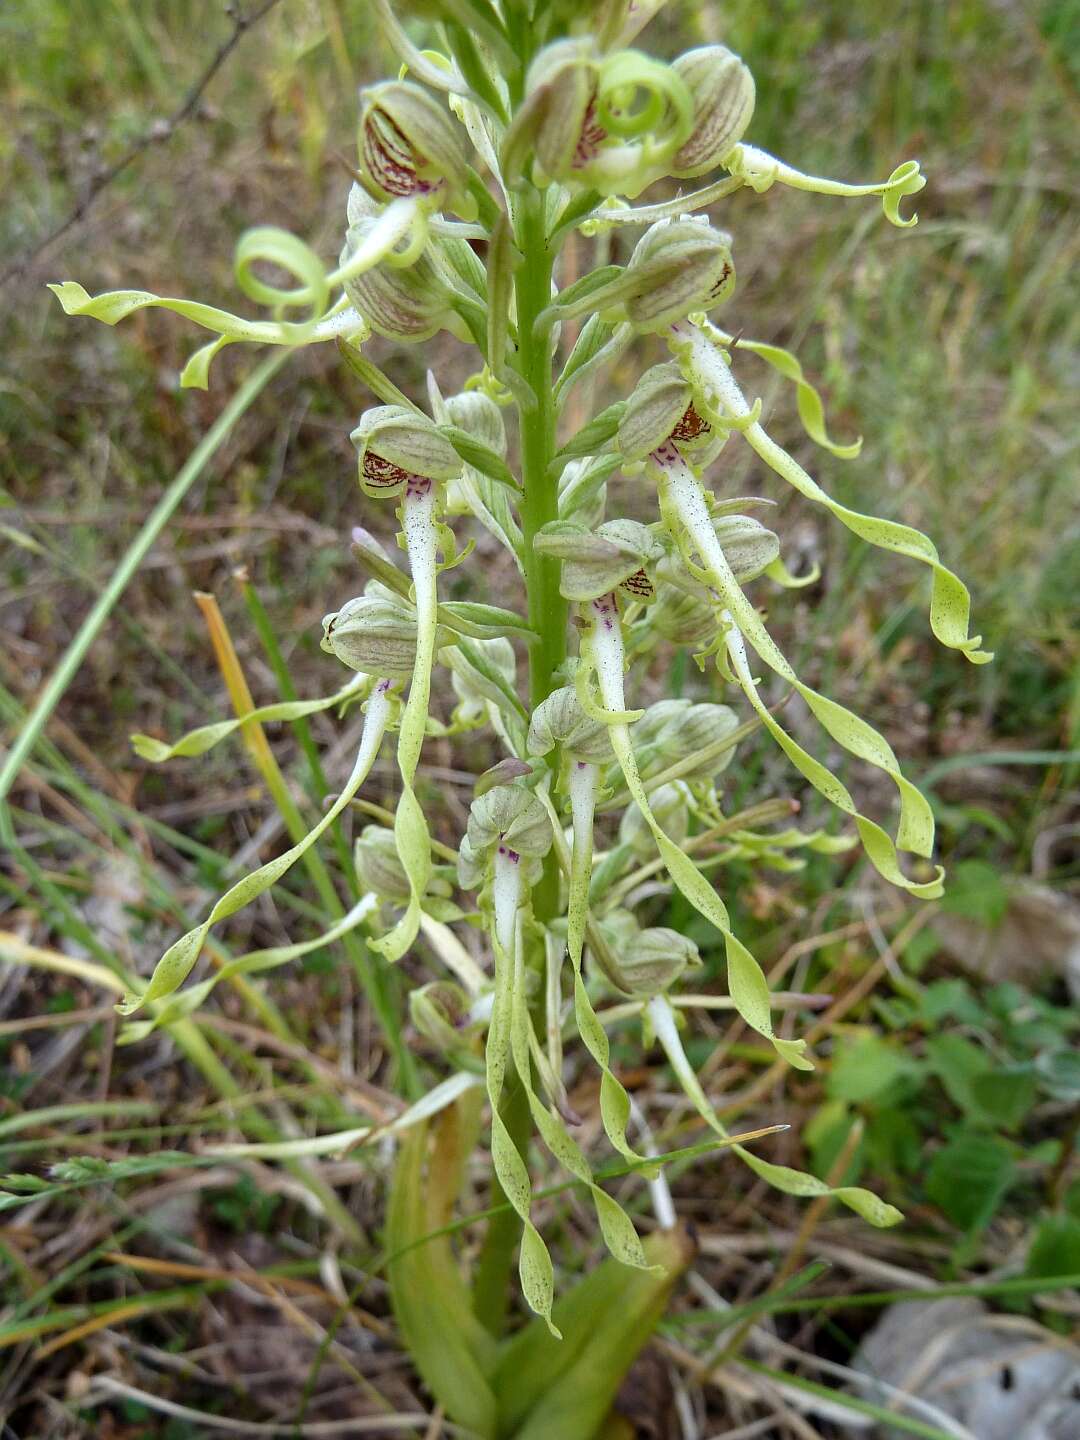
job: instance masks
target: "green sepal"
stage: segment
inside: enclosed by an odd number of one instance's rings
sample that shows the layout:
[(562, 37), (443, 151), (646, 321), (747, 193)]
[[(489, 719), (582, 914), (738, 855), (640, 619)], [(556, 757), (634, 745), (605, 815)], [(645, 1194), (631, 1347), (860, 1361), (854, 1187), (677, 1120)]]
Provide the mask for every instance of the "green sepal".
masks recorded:
[(588, 422), (564, 445), (557, 451), (550, 470), (559, 473), (566, 461), (575, 458), (594, 455), (614, 437), (626, 408), (626, 401), (617, 401), (607, 407)]
[(453, 425), (442, 425), (441, 430), (462, 460), (493, 480), (519, 493), (520, 485), (502, 456), (466, 431)]
[(609, 1258), (601, 1262), (556, 1304), (553, 1315), (565, 1338), (561, 1344), (554, 1342), (544, 1327), (535, 1320), (502, 1346), (493, 1380), (499, 1403), (500, 1434), (524, 1440), (596, 1440), (623, 1379), (664, 1314), (676, 1282), (693, 1261), (695, 1245), (684, 1229), (654, 1231), (643, 1243), (648, 1269), (630, 1269)]

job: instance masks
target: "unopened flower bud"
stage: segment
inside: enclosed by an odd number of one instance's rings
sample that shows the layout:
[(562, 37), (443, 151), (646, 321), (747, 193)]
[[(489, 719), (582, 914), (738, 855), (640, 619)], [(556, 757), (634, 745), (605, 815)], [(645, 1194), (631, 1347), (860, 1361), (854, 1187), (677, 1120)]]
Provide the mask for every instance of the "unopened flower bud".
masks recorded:
[(474, 784), (474, 795), (478, 797), (495, 787), (511, 785), (514, 781), (531, 776), (534, 770), (529, 762), (520, 759), (516, 756), (506, 756), (476, 777)]
[(362, 90), (358, 141), (360, 173), (366, 188), (374, 197), (384, 202), (405, 196), (431, 196), (439, 205), (463, 183), (468, 159), (457, 126), (445, 108), (422, 87), (408, 80), (393, 80)]
[(717, 168), (742, 138), (752, 118), (755, 101), (755, 86), (752, 74), (740, 58), (724, 46), (712, 44), (686, 52), (673, 62), (673, 68), (686, 83), (693, 101), (693, 127), (689, 137), (672, 158), (670, 173), (678, 178), (694, 178)]
[(551, 824), (543, 804), (530, 790), (518, 785), (503, 785), (495, 787), (474, 799), (469, 814), (467, 837), (474, 854), (486, 854), (495, 846), (502, 846), (519, 855), (543, 857), (550, 848), (552, 841)]
[(707, 311), (728, 298), (734, 289), (735, 277), (728, 234), (714, 230), (705, 220), (685, 218), (655, 223), (639, 240), (627, 268), (627, 279), (632, 275), (637, 281), (623, 301), (628, 321), (641, 333), (661, 332), (696, 311)]
[(411, 1022), (420, 1035), (445, 1057), (463, 1068), (479, 1072), (484, 1066), (477, 1049), (471, 1042), (479, 1027), (470, 1020), (470, 1001), (464, 990), (453, 982), (439, 980), (410, 991), (409, 1010)]
[(693, 391), (676, 362), (669, 362), (651, 368), (642, 376), (630, 398), (619, 425), (617, 442), (624, 459), (632, 464), (643, 460), (670, 439), (674, 439), (683, 452), (703, 448), (715, 442), (715, 431), (695, 408)]
[(491, 398), (480, 390), (468, 390), (447, 398), (446, 408), (451, 423), (485, 445), (499, 455), (505, 457), (507, 450), (507, 437), (501, 409)]
[(650, 623), (662, 637), (680, 646), (694, 645), (710, 640), (715, 636), (718, 624), (715, 609), (703, 587), (695, 586), (692, 592), (663, 578), (663, 564), (657, 584), (656, 600), (649, 613)]
[(472, 665), (464, 651), (458, 650), (452, 652), (451, 684), (460, 702), (462, 718), (472, 719), (483, 713), (488, 701), (497, 706), (505, 703), (504, 690), (491, 678), (492, 674), (501, 678), (506, 689), (515, 692), (517, 687), (516, 660), (512, 644), (504, 636), (473, 640), (469, 644), (470, 651), (478, 653), (488, 673)]
[(737, 514), (724, 516), (714, 520), (714, 528), (719, 542), (737, 579), (741, 582), (753, 580), (778, 558), (780, 547), (779, 537), (753, 517)]
[(541, 50), (528, 69), (525, 101), (510, 135), (507, 159), (515, 170), (519, 153), (525, 155), (528, 141), (543, 175), (551, 179), (567, 179), (585, 164), (605, 135), (595, 123), (594, 112), (599, 69), (590, 39), (561, 39)]
[[(689, 814), (686, 792), (677, 784), (665, 784), (648, 797), (653, 814), (660, 826), (676, 844), (680, 844), (689, 833)], [(619, 842), (631, 846), (635, 854), (645, 857), (655, 852), (655, 840), (638, 806), (632, 802), (625, 810), (619, 827)]]
[[(633, 730), (634, 746), (642, 773), (648, 776), (670, 766), (708, 752), (711, 747), (724, 740), (739, 726), (737, 716), (728, 706), (707, 702), (692, 702), (687, 699), (672, 699), (658, 702), (649, 708)], [(705, 760), (681, 778), (687, 780), (710, 780), (730, 763), (732, 751), (728, 750)]]
[(622, 988), (635, 997), (649, 998), (667, 989), (678, 980), (687, 969), (700, 967), (701, 963), (698, 947), (691, 939), (668, 927), (650, 927), (637, 932), (617, 954), (618, 968), (617, 978)]
[(401, 861), (393, 831), (381, 826), (369, 825), (364, 828), (354, 845), (354, 862), (356, 874), (361, 888), (387, 900), (407, 901), (411, 893), (409, 880)]
[(484, 878), (486, 851), (477, 852), (466, 834), (460, 837), (458, 852), (457, 869), (458, 886), (463, 890), (472, 890), (480, 886)]
[[(779, 555), (780, 543), (777, 535), (751, 516), (738, 514), (717, 516), (713, 521), (714, 531), (735, 576), (740, 583), (747, 582), (762, 574)], [(704, 605), (709, 599), (709, 591), (690, 576), (677, 550), (666, 552), (656, 568), (657, 583), (683, 590)], [(683, 608), (683, 618), (689, 620), (689, 613)]]
[(358, 452), (360, 485), (366, 495), (379, 496), (397, 493), (412, 476), (439, 481), (449, 480), (460, 473), (461, 461), (447, 439), (427, 416), (402, 406), (386, 405), (367, 410), (350, 436)]
[[(430, 254), (432, 242), (410, 266), (398, 266), (385, 259), (345, 281), (344, 288), (349, 301), (375, 332), (388, 339), (406, 343), (428, 339), (444, 328), (457, 329), (456, 313), (452, 307), (452, 293)], [(375, 220), (362, 219), (349, 228), (340, 263), (345, 266), (365, 239)]]
[(570, 686), (554, 690), (533, 712), (527, 740), (529, 753), (538, 756), (548, 754), (557, 743), (571, 759), (594, 763), (609, 761), (612, 756), (609, 727), (602, 722), (589, 717), (581, 706), (574, 688)]
[(639, 766), (645, 774), (658, 767), (651, 765), (652, 757), (671, 735), (677, 734), (693, 702), (684, 698), (668, 698), (656, 702), (648, 707), (633, 729), (634, 748), (638, 759)]
[(622, 50), (599, 57), (590, 38), (558, 40), (541, 51), (529, 68), (526, 99), (507, 135), (502, 157), (505, 176), (512, 180), (522, 172), (531, 155), (544, 179), (583, 184), (606, 194), (635, 195), (659, 175), (674, 149), (688, 138), (694, 112), (690, 94), (680, 75), (671, 67), (633, 50)]
[(398, 599), (384, 592), (364, 594), (349, 601), (338, 611), (323, 617), (322, 649), (334, 655), (351, 669), (392, 680), (406, 679), (411, 676), (414, 664), (417, 639), (416, 615)]
[(636, 599), (650, 599), (654, 590), (645, 570), (664, 554), (663, 545), (647, 526), (628, 518), (607, 522), (593, 531), (571, 521), (552, 521), (536, 535), (535, 547), (540, 553), (554, 556), (562, 561), (561, 593), (570, 600), (589, 601), (623, 585)]

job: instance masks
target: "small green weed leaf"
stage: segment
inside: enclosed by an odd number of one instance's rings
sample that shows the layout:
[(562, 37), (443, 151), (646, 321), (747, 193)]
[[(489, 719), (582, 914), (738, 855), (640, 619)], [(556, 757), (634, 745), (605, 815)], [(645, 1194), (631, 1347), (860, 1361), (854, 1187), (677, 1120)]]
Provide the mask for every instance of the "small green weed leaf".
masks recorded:
[(828, 1093), (834, 1098), (856, 1103), (877, 1100), (900, 1082), (920, 1077), (925, 1068), (910, 1055), (872, 1034), (861, 1036), (853, 1045), (842, 1045), (834, 1061), (827, 1083)]
[(1055, 1099), (1073, 1103), (1080, 1102), (1080, 1054), (1074, 1049), (1054, 1049), (1042, 1052), (1035, 1058), (1034, 1067), (1038, 1085)]
[(947, 1019), (952, 1019), (966, 1025), (982, 1025), (985, 1020), (985, 1012), (975, 999), (967, 982), (958, 978), (938, 980), (924, 987), (919, 994), (919, 1004), (922, 1017), (932, 1027)]
[(979, 860), (964, 860), (953, 869), (948, 888), (943, 898), (943, 908), (950, 913), (977, 921), (991, 929), (996, 928), (1004, 918), (1009, 904), (1009, 893), (997, 868), (987, 862)]
[(867, 1120), (864, 1144), (869, 1161), (875, 1170), (887, 1173), (914, 1174), (922, 1162), (923, 1137), (913, 1118), (906, 1109), (887, 1107), (872, 1112)]
[(1035, 1101), (1038, 1087), (1038, 1080), (1033, 1066), (1007, 1065), (974, 1077), (971, 1083), (971, 1092), (976, 1105), (988, 1121), (1007, 1131), (1015, 1131), (1023, 1122)]
[(938, 1152), (931, 1161), (926, 1184), (926, 1194), (959, 1229), (970, 1232), (983, 1228), (995, 1214), (1015, 1177), (1016, 1169), (1010, 1147), (1002, 1139), (963, 1129)]
[(992, 1125), (999, 1122), (995, 1110), (988, 1111), (979, 1095), (978, 1084), (987, 1080), (995, 1067), (986, 1052), (965, 1037), (950, 1033), (929, 1037), (926, 1046), (927, 1058), (950, 1098), (971, 1120)]
[(1051, 1276), (1080, 1274), (1080, 1218), (1070, 1214), (1054, 1214), (1043, 1217), (1036, 1228), (1027, 1256), (1026, 1273), (1032, 1276)]
[(281, 1202), (281, 1197), (263, 1192), (254, 1183), (250, 1176), (244, 1175), (232, 1186), (215, 1194), (211, 1201), (211, 1209), (220, 1221), (238, 1234), (247, 1235), (253, 1230), (267, 1234)]

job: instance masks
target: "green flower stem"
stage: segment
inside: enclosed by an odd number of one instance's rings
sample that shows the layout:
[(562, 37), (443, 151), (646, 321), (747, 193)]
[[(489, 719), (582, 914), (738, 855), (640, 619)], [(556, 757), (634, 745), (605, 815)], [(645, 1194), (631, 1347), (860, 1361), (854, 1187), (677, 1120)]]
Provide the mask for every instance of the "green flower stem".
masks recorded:
[[(535, 709), (552, 691), (554, 674), (565, 659), (568, 607), (559, 590), (560, 565), (557, 559), (539, 554), (533, 542), (539, 529), (558, 515), (557, 478), (548, 473), (556, 448), (556, 419), (549, 335), (537, 333), (535, 321), (550, 303), (554, 255), (547, 235), (543, 194), (527, 184), (517, 192), (516, 241), (523, 258), (515, 276), (519, 345), (518, 370), (535, 397), (535, 407), (519, 406), (523, 494), (521, 509), (529, 624), (541, 638), (529, 650), (531, 707)], [(478, 1317), (492, 1333), (500, 1336), (505, 1327), (509, 1281), (513, 1266), (513, 1253), (521, 1233), (521, 1222), (513, 1208), (501, 1211), (488, 1225), (476, 1276), (473, 1299)], [(507, 1131), (519, 1153), (525, 1157), (531, 1128), (528, 1098), (516, 1076), (509, 1075), (500, 1111)], [(535, 917), (542, 922), (558, 912), (559, 872), (553, 855), (548, 857), (532, 896)], [(501, 1205), (506, 1198), (497, 1178), (493, 1177), (492, 1205)]]
[(558, 517), (557, 481), (547, 473), (555, 452), (555, 412), (549, 335), (536, 332), (536, 318), (549, 306), (553, 259), (545, 227), (543, 195), (532, 186), (522, 189), (517, 218), (517, 244), (524, 258), (516, 274), (520, 372), (536, 399), (535, 409), (519, 407), (523, 489), (522, 516), (525, 547), (524, 558), (529, 624), (541, 637), (530, 649), (530, 698), (534, 709), (553, 689), (552, 676), (565, 659), (568, 604), (559, 592), (560, 565), (556, 557), (538, 554), (533, 544), (539, 528)]

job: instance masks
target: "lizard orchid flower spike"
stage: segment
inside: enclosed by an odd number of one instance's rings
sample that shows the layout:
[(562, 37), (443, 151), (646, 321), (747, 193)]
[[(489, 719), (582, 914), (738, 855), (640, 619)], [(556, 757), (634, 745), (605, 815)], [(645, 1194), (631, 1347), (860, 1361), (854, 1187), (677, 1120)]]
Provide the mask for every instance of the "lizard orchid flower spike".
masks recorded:
[[(613, 1065), (609, 1028), (639, 1016), (704, 1123), (758, 1176), (787, 1194), (831, 1195), (821, 1181), (770, 1161), (727, 1136), (685, 1054), (678, 1018), (700, 963), (696, 944), (640, 907), (674, 888), (720, 936), (729, 999), (745, 1023), (795, 1069), (813, 1068), (803, 1040), (776, 1033), (766, 976), (733, 925), (721, 891), (731, 861), (795, 868), (800, 849), (832, 854), (854, 838), (794, 826), (795, 797), (773, 796), (732, 817), (725, 788), (736, 748), (763, 727), (806, 782), (848, 820), (877, 871), (918, 898), (940, 895), (932, 811), (873, 726), (802, 680), (745, 587), (811, 583), (787, 572), (766, 500), (720, 493), (710, 476), (725, 447), (748, 449), (806, 500), (882, 551), (920, 561), (931, 573), (930, 629), (975, 664), (991, 658), (969, 632), (969, 593), (920, 531), (844, 507), (771, 437), (740, 375), (745, 355), (785, 378), (807, 436), (839, 459), (855, 460), (861, 442), (832, 438), (820, 396), (793, 353), (714, 323), (735, 295), (734, 243), (719, 205), (736, 190), (789, 186), (836, 196), (876, 196), (892, 224), (913, 225), (900, 206), (926, 183), (913, 160), (877, 184), (855, 185), (806, 175), (752, 144), (756, 83), (744, 61), (722, 45), (700, 45), (667, 64), (632, 47), (663, 0), (413, 0), (408, 28), (385, 0), (370, 7), (402, 72), (360, 92), (356, 180), (346, 201), (337, 266), (326, 265), (303, 240), (268, 226), (246, 231), (236, 248), (235, 281), (257, 318), (137, 290), (91, 296), (74, 280), (53, 287), (65, 311), (114, 324), (143, 307), (168, 308), (211, 333), (183, 370), (182, 384), (204, 386), (220, 349), (241, 342), (297, 348), (329, 340), (373, 401), (353, 429), (360, 507), (391, 500), (405, 562), (399, 565), (365, 529), (352, 537), (365, 582), (323, 621), (322, 648), (349, 671), (348, 683), (322, 699), (283, 701), (166, 741), (134, 736), (138, 756), (151, 763), (204, 754), (250, 721), (284, 721), (364, 702), (364, 726), (352, 772), (338, 798), (301, 841), (231, 887), (197, 927), (171, 945), (125, 1013), (149, 1006), (127, 1041), (197, 1009), (221, 975), (279, 966), (366, 923), (378, 965), (408, 957), (410, 978), (432, 957), (453, 976), (416, 984), (407, 1009), (426, 1065), (463, 1072), (433, 1086), (403, 1151), (391, 1206), (391, 1292), (418, 1369), (453, 1421), (486, 1439), (507, 1432), (585, 1440), (600, 1431), (610, 1398), (579, 1315), (555, 1302), (555, 1266), (537, 1224), (529, 1136), (588, 1194), (618, 1274), (620, 1336), (664, 1301), (672, 1279), (650, 1277), (655, 1236), (642, 1245), (625, 1210), (598, 1185), (567, 1090), (563, 1046), (575, 1029), (599, 1077), (601, 1122), (610, 1145), (637, 1174), (657, 1169), (634, 1149), (630, 1098)], [(181, 990), (210, 931), (279, 881), (349, 806), (395, 728), (398, 790), (393, 822), (365, 827), (341, 876), (356, 902), (322, 937), (245, 955)], [(521, 1228), (496, 1216), (471, 1290), (441, 1229), (452, 1201), (421, 1193), (438, 1168), (424, 1125), (449, 1095), (474, 1090), (482, 1066), (490, 1105), (492, 1170)], [(566, 1328), (580, 1380), (573, 1404), (505, 1414), (498, 1372), (517, 1352), (498, 1348), (515, 1243), (519, 1277), (539, 1334)], [(894, 834), (868, 815), (827, 764), (782, 726), (759, 685), (762, 666), (799, 695), (830, 742), (888, 777), (900, 806)], [(689, 695), (632, 708), (657, 651), (672, 642), (714, 661), (727, 698)], [(479, 756), (467, 826), (451, 844), (452, 805), (434, 813), (419, 769), (427, 740)], [(455, 346), (473, 352), (468, 378), (447, 398), (427, 363)], [(596, 261), (567, 284), (562, 249), (571, 234), (598, 238)], [(855, 1187), (834, 1193), (874, 1225), (894, 1224), (898, 1213)], [(412, 1081), (396, 1012), (376, 1003), (407, 1085)], [(627, 385), (624, 369), (636, 344), (667, 356)], [(467, 588), (522, 583), (520, 612)], [(636, 197), (660, 179), (701, 185), (652, 204)], [(589, 394), (607, 376), (618, 397), (589, 415)], [(634, 512), (621, 511), (617, 470), (637, 481)], [(394, 378), (371, 359), (369, 337), (382, 340)], [(478, 544), (478, 562), (439, 584)], [(450, 525), (473, 527), (461, 549)], [(635, 244), (609, 232), (641, 227)]]

